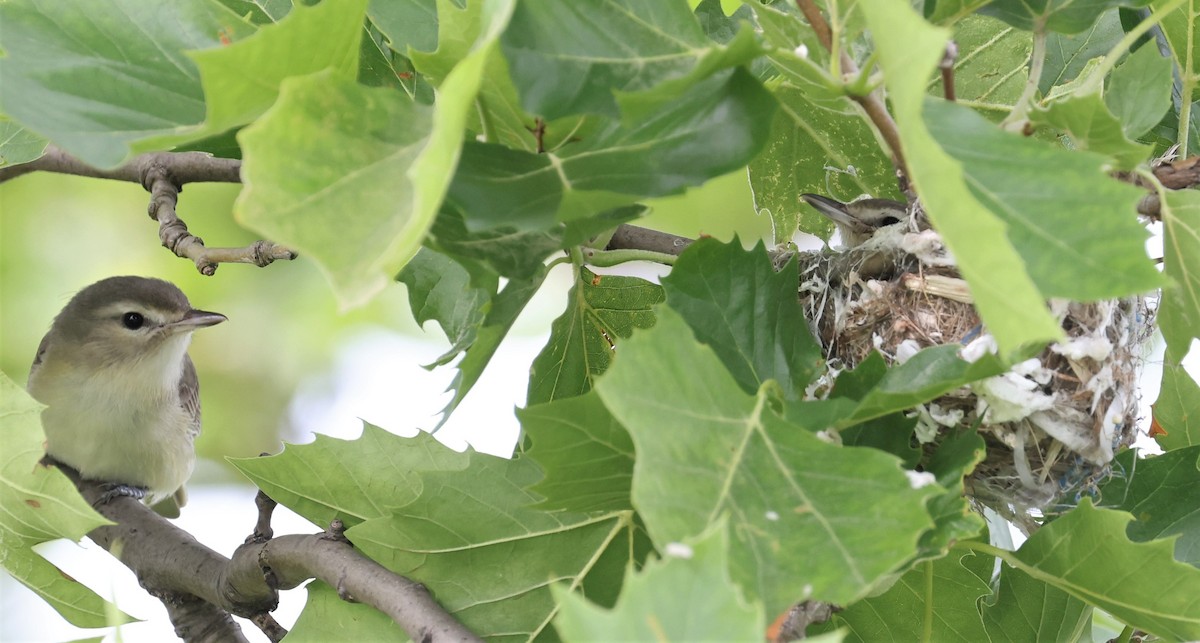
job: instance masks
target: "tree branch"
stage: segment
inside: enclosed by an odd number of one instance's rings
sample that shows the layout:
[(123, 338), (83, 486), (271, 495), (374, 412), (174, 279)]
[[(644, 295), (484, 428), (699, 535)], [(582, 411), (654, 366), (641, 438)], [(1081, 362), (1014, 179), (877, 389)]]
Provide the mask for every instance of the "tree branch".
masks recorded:
[(284, 536), (270, 540), (250, 538), (229, 559), (212, 550), (135, 499), (121, 496), (96, 506), (106, 488), (101, 482), (80, 479), (78, 473), (66, 465), (56, 464), (99, 513), (117, 524), (95, 528), (88, 537), (115, 555), (136, 574), (142, 586), (164, 602), (179, 635), (186, 641), (245, 641), (230, 614), (252, 619), (275, 642), (287, 632), (268, 614), (277, 606), (279, 589), (291, 589), (314, 577), (338, 589), (340, 597), (372, 606), (392, 618), (413, 640), (431, 642), (482, 641), (437, 604), (424, 586), (398, 575), (359, 553), (343, 535), (339, 520), (323, 534)]
[[(877, 90), (865, 95), (848, 94), (850, 98), (859, 104), (880, 133), (893, 155), (893, 163), (901, 180), (902, 191), (907, 191), (907, 169), (897, 125), (886, 108)], [(832, 30), (813, 0), (796, 0), (796, 4), (807, 20), (823, 46), (832, 53), (833, 49)], [(843, 76), (855, 76), (858, 72), (857, 66), (843, 49), (838, 59)]]
[(219, 263), (250, 263), (262, 267), (281, 259), (291, 260), (297, 256), (295, 252), (263, 239), (243, 248), (207, 248), (201, 238), (190, 233), (185, 223), (177, 214), (178, 195), (184, 183), (199, 182), (239, 183), (241, 160), (218, 158), (202, 152), (161, 152), (144, 154), (115, 169), (107, 170), (90, 166), (57, 147), (50, 144), (42, 157), (28, 163), (0, 169), (0, 183), (31, 172), (41, 171), (139, 183), (152, 194), (148, 214), (159, 223), (159, 235), (162, 245), (180, 257), (192, 260), (203, 275), (213, 275)]

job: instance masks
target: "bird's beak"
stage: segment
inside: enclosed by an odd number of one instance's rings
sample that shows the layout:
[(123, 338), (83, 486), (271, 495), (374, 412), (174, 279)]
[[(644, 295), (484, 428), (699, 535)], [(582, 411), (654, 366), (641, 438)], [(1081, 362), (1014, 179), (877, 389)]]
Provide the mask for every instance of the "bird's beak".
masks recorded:
[(187, 312), (182, 319), (169, 325), (174, 329), (181, 331), (188, 331), (215, 325), (227, 320), (225, 315), (218, 313), (192, 309)]
[(821, 195), (813, 194), (801, 194), (802, 198), (820, 213), (835, 222), (849, 227), (853, 229), (860, 229), (864, 227), (864, 223), (856, 218), (849, 214), (845, 204)]

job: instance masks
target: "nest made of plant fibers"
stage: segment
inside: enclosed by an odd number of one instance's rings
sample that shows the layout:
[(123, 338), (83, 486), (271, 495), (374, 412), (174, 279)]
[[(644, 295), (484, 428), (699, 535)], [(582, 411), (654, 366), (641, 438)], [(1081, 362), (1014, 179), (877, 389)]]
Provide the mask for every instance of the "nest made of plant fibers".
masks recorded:
[[(1065, 338), (1006, 372), (957, 389), (910, 412), (918, 419), (916, 438), (928, 452), (954, 431), (968, 428), (979, 431), (986, 443), (986, 458), (966, 480), (966, 493), (977, 503), (991, 508), (1028, 531), (1037, 526), (1030, 515), (1072, 506), (1111, 474), (1112, 455), (1133, 442), (1137, 432), (1137, 378), (1145, 345), (1152, 332), (1153, 315), (1142, 296), (1085, 303), (1051, 300)], [(839, 253), (827, 251), (797, 254), (801, 269), (800, 295), (814, 334), (818, 337), (831, 369), (852, 368), (876, 350), (890, 363), (901, 363), (924, 347), (954, 343), (962, 345), (962, 358), (973, 361), (996, 347), (973, 305), (970, 292), (936, 232), (910, 221), (882, 229), (864, 244)]]

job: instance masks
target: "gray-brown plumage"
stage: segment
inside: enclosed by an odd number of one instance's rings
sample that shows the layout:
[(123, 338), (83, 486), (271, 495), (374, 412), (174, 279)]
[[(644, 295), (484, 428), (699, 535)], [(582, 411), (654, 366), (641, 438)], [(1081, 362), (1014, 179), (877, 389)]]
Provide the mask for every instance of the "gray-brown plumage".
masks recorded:
[(224, 315), (193, 309), (184, 294), (170, 282), (140, 277), (114, 277), (97, 282), (77, 293), (55, 319), (34, 359), (27, 387), (32, 396), (47, 406), (41, 415), (47, 439), (47, 456), (78, 470), (83, 478), (113, 483), (112, 495), (146, 495), (152, 503), (174, 495), (181, 506), (183, 485), (194, 467), (194, 441), (201, 428), (199, 385), (196, 370), (186, 351), (192, 331), (226, 321)]

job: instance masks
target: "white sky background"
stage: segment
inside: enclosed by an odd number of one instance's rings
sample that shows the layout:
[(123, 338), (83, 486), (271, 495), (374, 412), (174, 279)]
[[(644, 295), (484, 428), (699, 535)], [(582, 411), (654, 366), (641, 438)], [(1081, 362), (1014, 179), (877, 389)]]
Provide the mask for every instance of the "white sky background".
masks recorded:
[[(406, 336), (381, 329), (366, 330), (344, 342), (332, 371), (312, 377), (295, 393), (290, 420), (297, 430), (283, 439), (289, 443), (310, 443), (315, 432), (349, 440), (359, 436), (362, 419), (400, 435), (414, 435), (417, 429), (432, 430), (450, 394), (444, 392), (455, 371), (447, 366), (428, 372), (419, 365), (429, 363), (445, 350), (447, 342), (432, 322), (423, 337)], [(530, 362), (546, 343), (550, 320), (562, 312), (570, 279), (566, 266), (559, 266), (521, 316), (481, 378), (436, 438), (458, 450), (470, 443), (476, 450), (504, 457), (510, 455), (519, 431), (513, 409), (524, 404)], [(39, 546), (37, 551), (104, 597), (114, 599), (123, 610), (147, 621), (121, 627), (122, 640), (131, 643), (177, 640), (161, 604), (140, 587), (131, 571), (86, 539), (83, 546), (61, 540)], [(228, 557), (251, 531), (256, 517), (253, 487), (230, 485), (193, 485), (189, 487), (189, 502), (177, 524), (220, 553)], [(0, 575), (0, 642), (13, 643), (64, 641), (97, 636), (104, 630), (83, 630), (69, 625), (41, 599), (5, 574)], [(1157, 396), (1161, 370), (1161, 339), (1156, 353), (1148, 356), (1142, 383), (1141, 417), (1149, 418), (1149, 405)], [(298, 589), (281, 593), (281, 605), (274, 615), (283, 626), (290, 628), (304, 606), (305, 591)], [(276, 534), (316, 532), (320, 529), (281, 506), (275, 513), (273, 523)], [(654, 278), (667, 272), (666, 267), (646, 266), (631, 270), (596, 270)], [(1194, 342), (1187, 364), (1194, 378), (1200, 375), (1200, 342)], [(243, 630), (252, 641), (267, 641), (258, 629), (243, 620)], [(1137, 445), (1157, 452), (1157, 445), (1143, 435)], [(1160, 256), (1161, 249), (1150, 248), (1151, 256)], [(199, 477), (203, 478), (205, 465), (200, 463)], [(117, 640), (111, 633), (104, 640)]]

